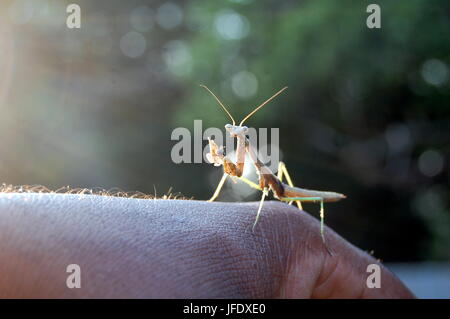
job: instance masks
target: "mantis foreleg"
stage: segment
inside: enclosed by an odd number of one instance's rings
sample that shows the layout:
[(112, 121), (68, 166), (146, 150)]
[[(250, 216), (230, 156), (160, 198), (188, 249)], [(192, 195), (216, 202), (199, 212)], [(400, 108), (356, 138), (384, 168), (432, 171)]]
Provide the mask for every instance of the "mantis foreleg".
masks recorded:
[(208, 201), (209, 202), (211, 202), (215, 200), (218, 196), (225, 182), (228, 175), (225, 173), (224, 173), (213, 195)]
[(228, 175), (232, 176), (241, 177), (243, 173), (245, 156), (245, 139), (238, 139), (238, 146), (236, 152), (236, 156), (237, 160), (236, 164), (226, 157), (222, 146), (219, 148), (216, 143), (212, 139), (208, 139), (209, 141), (210, 151), (207, 155), (207, 159), (216, 166), (223, 165), (224, 173), (212, 197), (207, 201), (211, 202), (215, 200), (218, 196), (223, 186)]

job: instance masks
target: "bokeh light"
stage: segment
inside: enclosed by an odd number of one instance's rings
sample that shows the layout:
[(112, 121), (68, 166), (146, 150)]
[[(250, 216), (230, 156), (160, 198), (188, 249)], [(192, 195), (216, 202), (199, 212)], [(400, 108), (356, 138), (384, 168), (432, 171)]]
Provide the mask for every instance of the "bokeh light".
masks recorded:
[(234, 11), (230, 10), (226, 10), (220, 12), (216, 17), (215, 22), (215, 26), (216, 30), (221, 37), (225, 39), (232, 40), (237, 40), (242, 39), (248, 35), (250, 31), (250, 25), (246, 17)]
[(426, 82), (432, 85), (437, 86), (441, 86), (447, 81), (448, 77), (448, 68), (446, 64), (441, 61), (437, 59), (430, 59), (423, 64), (421, 72), (423, 77)]
[(154, 13), (152, 9), (146, 6), (139, 6), (134, 9), (131, 13), (130, 18), (130, 23), (133, 28), (137, 31), (142, 32), (146, 32), (150, 30), (153, 26), (154, 22)]
[(442, 172), (444, 161), (443, 157), (438, 151), (434, 150), (427, 150), (420, 155), (418, 162), (419, 168), (421, 172), (425, 175), (429, 177), (433, 177)]
[(140, 33), (133, 31), (131, 31), (122, 36), (120, 40), (120, 48), (123, 54), (131, 58), (137, 58), (143, 55), (146, 49), (147, 43), (146, 38)]
[(156, 18), (158, 25), (164, 29), (169, 29), (167, 30), (173, 29), (177, 27), (182, 23), (183, 17), (183, 12), (180, 7), (176, 4), (171, 2), (166, 2), (160, 6), (157, 10), (157, 14)]
[(258, 81), (255, 75), (248, 71), (240, 71), (232, 77), (232, 88), (234, 93), (239, 97), (245, 99), (255, 96), (258, 90)]
[(185, 76), (189, 74), (192, 70), (192, 57), (190, 53), (189, 48), (183, 41), (177, 40), (173, 40), (166, 44), (164, 48), (163, 58), (166, 64), (169, 71), (178, 76)]

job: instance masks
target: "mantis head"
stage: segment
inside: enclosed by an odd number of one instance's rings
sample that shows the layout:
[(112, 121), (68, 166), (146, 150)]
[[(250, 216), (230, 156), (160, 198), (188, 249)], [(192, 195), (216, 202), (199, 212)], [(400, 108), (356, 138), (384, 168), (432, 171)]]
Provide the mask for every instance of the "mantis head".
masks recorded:
[(230, 124), (226, 124), (225, 127), (226, 131), (228, 131), (231, 137), (245, 136), (248, 132), (248, 127), (246, 126), (238, 126)]

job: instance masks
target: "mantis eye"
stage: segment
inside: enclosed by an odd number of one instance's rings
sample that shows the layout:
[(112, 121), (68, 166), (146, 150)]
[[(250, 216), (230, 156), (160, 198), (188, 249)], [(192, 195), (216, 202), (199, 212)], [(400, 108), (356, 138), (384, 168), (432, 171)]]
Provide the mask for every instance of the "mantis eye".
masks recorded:
[(227, 129), (231, 129), (232, 127), (232, 125), (230, 124), (226, 124), (225, 127)]
[(244, 134), (248, 132), (248, 127), (247, 126), (243, 126), (242, 129), (242, 130)]

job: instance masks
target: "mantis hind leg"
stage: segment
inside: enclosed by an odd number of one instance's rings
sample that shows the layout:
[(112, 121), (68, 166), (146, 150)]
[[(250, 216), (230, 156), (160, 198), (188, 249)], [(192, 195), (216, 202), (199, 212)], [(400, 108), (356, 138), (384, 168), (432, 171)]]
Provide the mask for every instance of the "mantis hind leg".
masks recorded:
[[(294, 185), (285, 165), (284, 162), (279, 162), (278, 167), (277, 177), (282, 181), (283, 179), (283, 177), (284, 175), (289, 186), (294, 187)], [(297, 200), (295, 201), (299, 209), (302, 210), (302, 205), (300, 200)]]
[(325, 239), (324, 228), (324, 202), (323, 198), (319, 197), (285, 197), (280, 199), (282, 201), (289, 201), (287, 202), (294, 201), (317, 202), (320, 202), (320, 234), (323, 242), (328, 253), (332, 256), (334, 255), (326, 243)]
[(213, 195), (208, 201), (209, 202), (213, 202), (218, 196), (225, 182), (228, 175), (225, 173), (224, 173)]
[(333, 252), (332, 251), (328, 246), (325, 240), (324, 229), (324, 213), (323, 200), (321, 200), (320, 205), (320, 226), (320, 231), (323, 243), (327, 251), (330, 255), (331, 256), (333, 256)]

